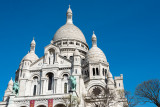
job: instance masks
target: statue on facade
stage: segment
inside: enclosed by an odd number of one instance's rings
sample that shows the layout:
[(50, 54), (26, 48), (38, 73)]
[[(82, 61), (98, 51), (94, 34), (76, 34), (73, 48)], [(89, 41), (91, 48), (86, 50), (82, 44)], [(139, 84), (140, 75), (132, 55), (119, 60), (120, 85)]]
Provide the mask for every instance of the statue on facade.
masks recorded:
[(18, 95), (19, 91), (19, 85), (17, 81), (14, 81), (13, 86), (13, 94)]
[(49, 58), (50, 56), (50, 64), (54, 64), (54, 54), (51, 50), (50, 54)]
[(71, 90), (74, 91), (76, 90), (76, 78), (74, 76), (70, 76), (71, 86)]

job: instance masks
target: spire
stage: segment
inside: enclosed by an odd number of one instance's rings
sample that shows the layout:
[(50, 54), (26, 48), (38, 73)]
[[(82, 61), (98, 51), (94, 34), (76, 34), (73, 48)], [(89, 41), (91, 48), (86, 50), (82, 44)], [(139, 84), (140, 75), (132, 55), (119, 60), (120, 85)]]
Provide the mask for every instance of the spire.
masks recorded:
[(92, 41), (92, 47), (97, 47), (97, 39), (95, 34), (93, 30)]
[(34, 39), (34, 36), (33, 39), (30, 45), (30, 52), (35, 52), (35, 49), (36, 43)]
[(72, 11), (70, 7), (70, 4), (69, 7), (67, 11), (67, 19), (66, 23), (69, 24), (73, 24), (72, 17)]

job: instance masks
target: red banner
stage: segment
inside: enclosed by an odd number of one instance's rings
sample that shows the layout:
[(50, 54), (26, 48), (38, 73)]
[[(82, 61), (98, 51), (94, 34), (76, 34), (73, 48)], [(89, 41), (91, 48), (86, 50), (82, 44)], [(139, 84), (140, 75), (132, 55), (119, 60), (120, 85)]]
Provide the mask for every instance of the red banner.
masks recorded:
[(34, 107), (35, 100), (30, 100), (30, 107)]
[(53, 107), (53, 99), (48, 99), (48, 107)]

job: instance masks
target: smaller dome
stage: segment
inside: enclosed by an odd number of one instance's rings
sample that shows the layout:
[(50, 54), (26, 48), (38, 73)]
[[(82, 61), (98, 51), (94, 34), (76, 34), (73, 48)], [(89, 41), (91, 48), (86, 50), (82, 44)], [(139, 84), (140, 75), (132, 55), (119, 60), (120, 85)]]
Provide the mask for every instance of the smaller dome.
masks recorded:
[(78, 50), (76, 49), (74, 53), (74, 56), (80, 56), (80, 54)]
[(8, 84), (9, 85), (13, 85), (13, 82), (12, 77)]
[(101, 49), (97, 47), (97, 38), (94, 32), (93, 31), (92, 40), (92, 48), (87, 52), (86, 57), (86, 61), (89, 62), (102, 62), (107, 63), (107, 60), (105, 55)]
[(32, 62), (32, 63), (39, 59), (37, 55), (33, 52), (29, 52), (22, 60), (23, 61), (24, 60), (28, 60)]
[(105, 55), (101, 49), (97, 47), (92, 47), (87, 53), (86, 58), (87, 62), (102, 62), (107, 63), (107, 60)]

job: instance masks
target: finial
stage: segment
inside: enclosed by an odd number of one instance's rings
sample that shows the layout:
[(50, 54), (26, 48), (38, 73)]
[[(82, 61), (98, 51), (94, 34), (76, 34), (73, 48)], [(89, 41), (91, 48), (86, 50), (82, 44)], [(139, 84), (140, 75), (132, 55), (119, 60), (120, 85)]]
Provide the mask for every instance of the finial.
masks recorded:
[(97, 39), (95, 34), (93, 30), (92, 41), (92, 47), (95, 46), (97, 46)]
[(72, 11), (70, 7), (70, 3), (69, 6), (69, 7), (67, 11), (67, 19), (66, 23), (71, 24), (73, 24), (72, 17)]
[(12, 76), (11, 79), (12, 81)]
[(94, 35), (94, 31), (93, 29), (93, 33)]
[(34, 41), (34, 37), (33, 35), (33, 39)]

